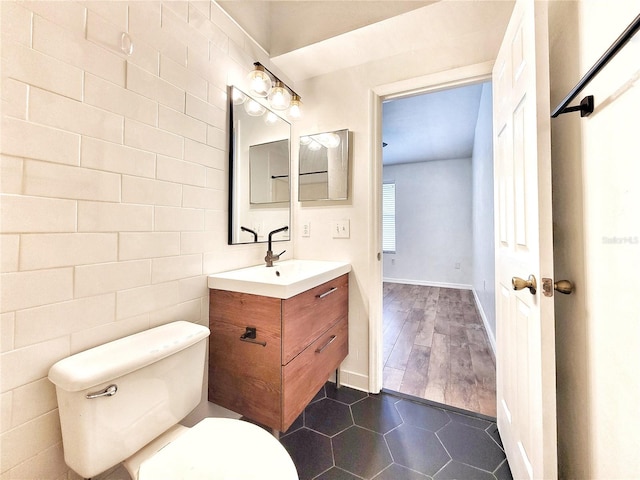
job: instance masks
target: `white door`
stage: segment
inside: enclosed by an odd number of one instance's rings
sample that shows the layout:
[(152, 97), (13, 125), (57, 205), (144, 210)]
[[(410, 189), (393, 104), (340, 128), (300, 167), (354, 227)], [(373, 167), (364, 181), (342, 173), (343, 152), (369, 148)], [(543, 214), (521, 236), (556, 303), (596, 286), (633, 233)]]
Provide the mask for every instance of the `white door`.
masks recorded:
[[(546, 1), (517, 0), (511, 19), (493, 71), (494, 111), (496, 262), (497, 366), (497, 422), (514, 478), (557, 478), (554, 309), (553, 298), (542, 293), (542, 279), (553, 277), (551, 189), (549, 68)], [(515, 291), (511, 279), (517, 276), (527, 281), (531, 274), (538, 284), (535, 293), (527, 288)]]

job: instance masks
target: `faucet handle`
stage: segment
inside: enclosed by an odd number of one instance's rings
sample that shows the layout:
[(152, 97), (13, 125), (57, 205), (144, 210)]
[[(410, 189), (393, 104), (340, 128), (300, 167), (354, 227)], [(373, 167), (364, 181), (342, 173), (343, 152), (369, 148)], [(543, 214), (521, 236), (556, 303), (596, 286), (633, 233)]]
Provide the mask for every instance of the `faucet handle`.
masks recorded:
[(280, 259), (278, 258), (286, 252), (286, 250), (285, 250), (284, 250), (278, 254), (273, 257), (276, 259)]

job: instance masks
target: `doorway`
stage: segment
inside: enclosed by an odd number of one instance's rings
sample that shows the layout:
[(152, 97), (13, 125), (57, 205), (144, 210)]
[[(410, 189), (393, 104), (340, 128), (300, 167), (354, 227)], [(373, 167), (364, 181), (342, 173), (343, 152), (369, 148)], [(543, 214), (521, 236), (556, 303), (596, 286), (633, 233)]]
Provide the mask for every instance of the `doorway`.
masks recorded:
[[(495, 364), (493, 344), (495, 325), (493, 255), (493, 203), (490, 83), (462, 79), (453, 89), (439, 85), (424, 92), (398, 93), (381, 98), (382, 154), (381, 180), (385, 183), (394, 183), (397, 197), (396, 247), (390, 251), (386, 240), (381, 276), (382, 292), (380, 364), (383, 388), (486, 415), (495, 416)], [(412, 135), (407, 133), (411, 122), (420, 122), (421, 127)], [(392, 126), (402, 125), (401, 135)], [(395, 141), (405, 149), (394, 149)], [(405, 107), (411, 103), (418, 104), (418, 108)]]

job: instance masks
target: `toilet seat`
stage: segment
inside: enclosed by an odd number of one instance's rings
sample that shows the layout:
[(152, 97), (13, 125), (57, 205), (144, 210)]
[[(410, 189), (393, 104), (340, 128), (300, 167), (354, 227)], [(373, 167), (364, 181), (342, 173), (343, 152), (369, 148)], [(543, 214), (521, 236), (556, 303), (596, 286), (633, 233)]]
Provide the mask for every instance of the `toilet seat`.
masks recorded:
[(223, 418), (206, 418), (176, 438), (150, 458), (141, 463), (138, 473), (138, 480), (174, 480), (178, 479), (191, 480), (264, 480), (268, 479), (289, 480), (298, 480), (296, 468), (290, 456), (278, 440), (265, 430), (253, 424), (238, 420)]

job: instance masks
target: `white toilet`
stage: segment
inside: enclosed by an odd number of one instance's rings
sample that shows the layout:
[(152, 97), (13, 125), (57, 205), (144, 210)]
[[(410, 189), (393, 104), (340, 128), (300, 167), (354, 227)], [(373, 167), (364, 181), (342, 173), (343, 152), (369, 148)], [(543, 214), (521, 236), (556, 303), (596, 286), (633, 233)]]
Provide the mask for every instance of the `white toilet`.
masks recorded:
[(256, 425), (235, 419), (206, 418), (190, 429), (177, 424), (197, 406), (201, 399), (208, 328), (188, 322), (178, 321), (114, 341), (77, 354), (57, 362), (49, 371), (49, 378), (56, 386), (63, 441), (65, 461), (79, 475), (90, 478), (122, 462), (134, 480), (166, 480), (185, 479), (246, 480), (259, 479), (298, 480), (295, 466), (284, 447), (269, 433)]

